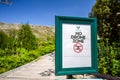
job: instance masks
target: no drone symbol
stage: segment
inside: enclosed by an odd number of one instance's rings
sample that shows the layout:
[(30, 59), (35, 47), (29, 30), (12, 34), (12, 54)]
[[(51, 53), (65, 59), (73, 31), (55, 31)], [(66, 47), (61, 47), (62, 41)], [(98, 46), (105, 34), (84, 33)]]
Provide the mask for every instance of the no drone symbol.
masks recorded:
[(73, 48), (76, 53), (78, 53), (82, 52), (83, 48), (83, 45), (80, 43), (78, 42), (74, 44)]

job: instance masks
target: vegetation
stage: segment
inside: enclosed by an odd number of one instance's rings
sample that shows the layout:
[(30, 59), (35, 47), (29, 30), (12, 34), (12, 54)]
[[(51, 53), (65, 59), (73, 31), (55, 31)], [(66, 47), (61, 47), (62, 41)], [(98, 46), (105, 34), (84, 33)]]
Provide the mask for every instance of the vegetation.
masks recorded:
[(99, 54), (98, 59), (99, 62), (98, 63), (99, 67), (98, 65), (99, 73), (106, 74), (114, 76), (118, 76), (119, 78), (120, 74), (120, 43), (115, 43), (117, 42), (112, 43), (112, 45), (109, 45), (108, 40), (107, 38), (105, 41), (103, 41), (101, 40), (98, 44), (98, 50)]
[(51, 36), (46, 36), (47, 40), (46, 41), (41, 39), (42, 38), (35, 38), (37, 37), (33, 34), (31, 29), (29, 25), (27, 24), (23, 25), (22, 26), (19, 30), (11, 29), (7, 32), (9, 33), (7, 34), (1, 30), (0, 31), (0, 45), (1, 43), (0, 48), (0, 73), (2, 73), (11, 69), (13, 69), (17, 67), (27, 63), (47, 53), (54, 51), (55, 47), (54, 43), (53, 36), (49, 37)]
[(120, 15), (117, 15), (118, 12), (120, 12), (120, 2), (117, 0), (96, 0), (96, 2), (92, 9), (92, 15), (93, 13), (92, 17), (96, 17), (98, 21), (98, 34), (100, 38), (100, 40), (98, 44), (99, 56), (99, 73), (112, 75), (113, 76), (118, 76), (119, 78), (120, 74), (120, 27), (118, 26), (118, 22), (120, 25), (119, 21), (120, 23)]
[(28, 24), (26, 25), (22, 25), (22, 27), (19, 31), (18, 34), (18, 38), (19, 42), (18, 40), (20, 47), (26, 48), (24, 49), (31, 50), (36, 49), (36, 39), (35, 34), (34, 36), (31, 30), (29, 25)]
[(92, 11), (93, 15), (94, 18), (95, 16), (98, 20), (98, 34), (100, 37), (106, 39), (104, 38), (108, 38), (110, 40), (109, 43), (116, 42), (120, 42), (120, 27), (118, 26), (118, 22), (120, 25), (119, 21), (120, 23), (120, 15), (117, 15), (118, 12), (120, 12), (120, 1), (116, 0), (96, 0), (95, 6), (94, 4)]

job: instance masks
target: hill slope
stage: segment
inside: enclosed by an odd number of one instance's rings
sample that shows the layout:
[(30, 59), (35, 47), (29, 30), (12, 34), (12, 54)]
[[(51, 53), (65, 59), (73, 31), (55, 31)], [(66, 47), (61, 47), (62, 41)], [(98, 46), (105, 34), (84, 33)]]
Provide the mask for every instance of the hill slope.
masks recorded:
[[(42, 38), (40, 39), (46, 40), (46, 36), (47, 37), (50, 36), (48, 37), (54, 36), (55, 31), (54, 27), (46, 26), (30, 25), (33, 33), (37, 38)], [(23, 24), (9, 24), (1, 22), (0, 23), (0, 29), (4, 31), (6, 33), (10, 32), (8, 31), (12, 29), (19, 30), (22, 25)]]

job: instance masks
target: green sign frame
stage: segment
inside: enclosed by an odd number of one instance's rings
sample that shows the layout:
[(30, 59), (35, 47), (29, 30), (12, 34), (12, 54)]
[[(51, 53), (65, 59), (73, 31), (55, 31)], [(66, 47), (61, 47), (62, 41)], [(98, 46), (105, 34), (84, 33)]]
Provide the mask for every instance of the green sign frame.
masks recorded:
[[(76, 17), (60, 16), (55, 16), (55, 40), (56, 38), (55, 45), (55, 49), (56, 47), (55, 54), (55, 75), (59, 76), (60, 75), (67, 75), (82, 74), (97, 73), (98, 71), (98, 57), (97, 42), (97, 19), (95, 18), (86, 18)], [(91, 67), (79, 67), (65, 68), (61, 67), (63, 66), (62, 63), (62, 54), (63, 56), (62, 49), (62, 27), (63, 29), (62, 24), (65, 24), (63, 23), (72, 24), (79, 24), (86, 25), (86, 24), (91, 26), (91, 35), (90, 33), (91, 37)]]

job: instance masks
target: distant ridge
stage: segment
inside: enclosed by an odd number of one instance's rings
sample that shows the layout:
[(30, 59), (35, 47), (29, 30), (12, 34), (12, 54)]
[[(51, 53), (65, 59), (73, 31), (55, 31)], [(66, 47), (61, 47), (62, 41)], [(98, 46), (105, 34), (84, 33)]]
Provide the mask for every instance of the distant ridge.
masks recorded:
[(0, 22), (0, 25), (4, 25), (6, 23)]
[[(54, 36), (55, 31), (54, 27), (48, 26), (35, 25), (29, 24), (31, 28), (34, 35), (38, 38), (41, 37), (39, 38), (46, 39), (46, 36)], [(2, 30), (6, 33), (10, 31), (9, 30), (13, 29), (17, 30), (21, 29), (19, 28), (24, 24), (12, 24), (1, 22), (0, 23), (0, 30)]]

